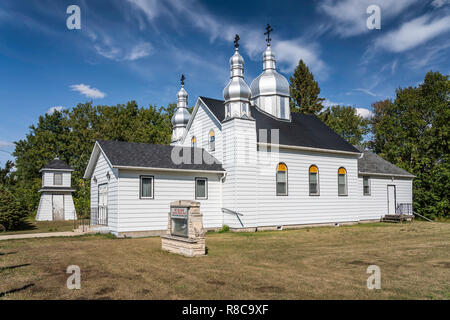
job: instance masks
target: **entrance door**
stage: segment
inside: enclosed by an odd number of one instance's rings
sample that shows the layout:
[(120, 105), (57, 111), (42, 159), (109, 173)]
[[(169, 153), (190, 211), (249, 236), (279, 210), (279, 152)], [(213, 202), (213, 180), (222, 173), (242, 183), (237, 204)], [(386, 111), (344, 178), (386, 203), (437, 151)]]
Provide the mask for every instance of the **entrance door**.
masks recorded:
[(52, 198), (52, 210), (53, 220), (64, 220), (64, 195), (53, 195)]
[(99, 185), (98, 194), (98, 219), (97, 224), (103, 225), (107, 225), (108, 219), (108, 185), (106, 184), (101, 184), (103, 185)]
[(388, 188), (387, 192), (388, 194), (388, 214), (396, 214), (396, 187), (393, 185), (389, 185), (387, 186)]

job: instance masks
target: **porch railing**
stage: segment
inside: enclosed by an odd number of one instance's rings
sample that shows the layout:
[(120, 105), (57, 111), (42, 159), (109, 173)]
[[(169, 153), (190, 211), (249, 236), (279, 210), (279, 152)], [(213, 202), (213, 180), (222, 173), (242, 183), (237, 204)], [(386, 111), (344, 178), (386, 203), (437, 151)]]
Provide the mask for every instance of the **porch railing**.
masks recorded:
[(401, 203), (397, 205), (396, 210), (396, 214), (411, 215), (413, 215), (413, 210), (412, 203)]
[(98, 207), (94, 208), (91, 208), (91, 209), (90, 219), (91, 225), (102, 225), (107, 226), (108, 224), (108, 208), (106, 207)]
[(81, 229), (83, 232), (88, 230), (90, 223), (90, 219), (89, 212), (80, 212), (79, 211), (78, 216), (74, 210), (74, 230)]

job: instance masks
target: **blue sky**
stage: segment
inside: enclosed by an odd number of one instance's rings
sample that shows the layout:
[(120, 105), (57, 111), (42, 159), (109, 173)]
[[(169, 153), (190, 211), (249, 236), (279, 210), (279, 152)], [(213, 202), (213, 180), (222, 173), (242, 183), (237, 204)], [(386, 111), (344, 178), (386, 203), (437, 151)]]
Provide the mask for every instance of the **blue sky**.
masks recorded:
[[(395, 88), (419, 84), (430, 69), (450, 74), (450, 0), (378, 0), (266, 1), (131, 0), (49, 1), (2, 0), (0, 6), (0, 166), (4, 165), (14, 148), (12, 142), (24, 138), (30, 125), (37, 122), (39, 116), (56, 108), (70, 109), (78, 103), (92, 100), (94, 104), (113, 105), (135, 99), (141, 107), (153, 104), (161, 106), (175, 101), (181, 73), (186, 75), (186, 88), (190, 96), (188, 105), (192, 106), (199, 95), (220, 98), (229, 75), (228, 59), (233, 53), (233, 36), (238, 32), (241, 39), (241, 53), (245, 60), (245, 74), (248, 85), (262, 70), (261, 56), (265, 47), (264, 29), (267, 22), (273, 26), (272, 47), (276, 55), (278, 70), (289, 78), (301, 57), (306, 62), (318, 81), (327, 105), (342, 104), (354, 106), (363, 116), (369, 116), (371, 102), (395, 96)], [(370, 30), (366, 27), (367, 7), (374, 4), (381, 8), (381, 30)], [(79, 5), (81, 12), (81, 30), (69, 30), (66, 25), (68, 5)]]

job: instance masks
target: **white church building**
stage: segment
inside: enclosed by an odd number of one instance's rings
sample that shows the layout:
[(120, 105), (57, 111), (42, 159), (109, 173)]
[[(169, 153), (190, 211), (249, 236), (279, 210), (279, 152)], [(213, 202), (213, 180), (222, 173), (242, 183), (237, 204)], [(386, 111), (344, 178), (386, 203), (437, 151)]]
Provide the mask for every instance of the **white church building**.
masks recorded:
[(276, 60), (268, 39), (263, 58), (263, 72), (248, 86), (244, 78), (244, 58), (239, 54), (238, 36), (235, 41), (235, 51), (230, 60), (230, 79), (223, 91), (224, 101), (199, 96), (190, 115), (188, 111), (188, 94), (184, 87), (184, 75), (178, 97), (177, 108), (172, 119), (173, 129), (171, 146), (117, 141), (96, 141), (83, 178), (91, 180), (91, 224), (103, 224), (105, 229), (118, 236), (156, 235), (166, 231), (170, 202), (177, 200), (199, 200), (205, 229), (216, 229), (226, 225), (233, 229), (251, 230), (278, 229), (301, 226), (356, 222), (378, 220), (388, 214), (394, 214), (411, 208), (413, 175), (382, 159), (373, 153), (355, 148), (313, 115), (291, 113), (289, 105), (289, 84), (285, 77), (276, 71)]

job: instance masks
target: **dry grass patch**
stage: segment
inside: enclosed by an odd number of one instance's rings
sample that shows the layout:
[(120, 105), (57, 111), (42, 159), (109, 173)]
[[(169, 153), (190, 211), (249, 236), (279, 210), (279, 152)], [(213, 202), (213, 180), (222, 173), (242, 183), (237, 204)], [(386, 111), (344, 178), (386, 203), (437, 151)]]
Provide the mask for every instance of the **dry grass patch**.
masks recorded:
[[(3, 299), (450, 299), (450, 223), (415, 222), (406, 224), (373, 224), (333, 228), (329, 227), (253, 233), (207, 233), (208, 256), (197, 258), (188, 258), (161, 251), (160, 238), (114, 239), (99, 235), (70, 238), (57, 238), (5, 241), (0, 242), (0, 295), (4, 292)], [(366, 288), (366, 268), (372, 264), (380, 265), (382, 276), (382, 290), (371, 291)], [(81, 290), (67, 290), (66, 285), (68, 265), (78, 265), (81, 269)]]
[(25, 221), (22, 225), (18, 227), (18, 229), (14, 231), (0, 232), (0, 236), (4, 235), (23, 234), (36, 233), (59, 232), (68, 231), (72, 231), (74, 226), (74, 221), (36, 221), (30, 218)]

